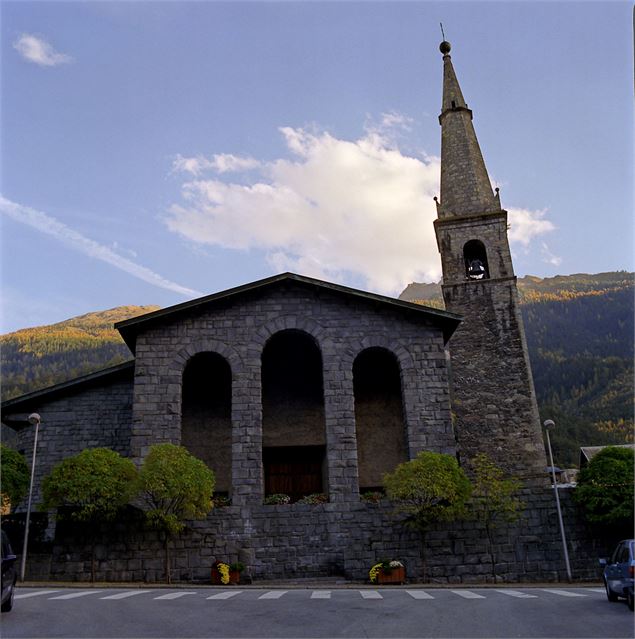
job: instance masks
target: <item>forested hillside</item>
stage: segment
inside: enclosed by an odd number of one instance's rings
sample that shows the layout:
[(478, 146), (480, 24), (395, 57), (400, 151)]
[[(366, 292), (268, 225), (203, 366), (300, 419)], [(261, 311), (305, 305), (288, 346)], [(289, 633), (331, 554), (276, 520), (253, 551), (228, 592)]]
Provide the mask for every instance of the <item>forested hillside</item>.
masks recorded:
[[(542, 279), (530, 276), (518, 279), (518, 287), (533, 375), (542, 419), (553, 419), (558, 425), (552, 437), (556, 462), (566, 467), (577, 465), (579, 446), (632, 442), (633, 436), (634, 281), (632, 273), (618, 272), (591, 275), (581, 274)], [(440, 285), (434, 284), (410, 284), (399, 297), (443, 308)]]
[(112, 326), (116, 322), (155, 310), (159, 306), (126, 306), (79, 316), (60, 323), (17, 331), (0, 337), (2, 372), (2, 400), (59, 383), (131, 359), (133, 355)]
[[(529, 276), (518, 280), (519, 290), (531, 362), (542, 419), (552, 418), (558, 426), (552, 438), (557, 463), (566, 467), (577, 465), (580, 445), (633, 442), (634, 279), (631, 273), (619, 272), (591, 275), (581, 274), (543, 279)], [(128, 306), (85, 315), (54, 325), (22, 330), (0, 337), (2, 361), (2, 400), (101, 369), (131, 359), (130, 352), (112, 326), (115, 322), (155, 310), (156, 306)], [(440, 286), (436, 284), (410, 284), (400, 297), (443, 308)]]

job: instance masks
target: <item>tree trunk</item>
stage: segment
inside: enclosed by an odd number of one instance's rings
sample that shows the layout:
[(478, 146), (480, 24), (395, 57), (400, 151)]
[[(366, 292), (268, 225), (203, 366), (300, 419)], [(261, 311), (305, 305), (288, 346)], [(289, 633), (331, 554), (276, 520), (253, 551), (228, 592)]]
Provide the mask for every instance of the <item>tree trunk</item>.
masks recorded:
[(485, 524), (486, 530), (489, 548), (488, 547), (490, 557), (493, 582), (496, 583), (496, 570), (495, 565), (494, 546), (492, 538), (491, 528), (488, 522)]
[(170, 553), (169, 544), (170, 536), (166, 531), (164, 539), (165, 561), (165, 576), (167, 584), (171, 584), (170, 557)]
[(420, 553), (422, 564), (422, 582), (426, 584), (427, 576), (426, 553), (426, 547), (425, 549), (426, 541), (426, 531), (421, 531), (420, 534), (421, 538), (421, 542)]
[(91, 542), (91, 583), (94, 584), (96, 580), (96, 568), (95, 549), (96, 543), (93, 535)]

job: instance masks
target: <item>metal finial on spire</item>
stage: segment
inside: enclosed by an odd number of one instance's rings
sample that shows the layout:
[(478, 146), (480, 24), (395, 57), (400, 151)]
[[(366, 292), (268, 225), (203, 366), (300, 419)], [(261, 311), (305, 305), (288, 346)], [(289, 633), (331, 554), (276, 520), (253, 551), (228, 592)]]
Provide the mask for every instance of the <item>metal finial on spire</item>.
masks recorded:
[(440, 45), (440, 51), (445, 55), (449, 54), (451, 47), (450, 42), (446, 41), (442, 23), (440, 23), (441, 30), (443, 39), (442, 43)]

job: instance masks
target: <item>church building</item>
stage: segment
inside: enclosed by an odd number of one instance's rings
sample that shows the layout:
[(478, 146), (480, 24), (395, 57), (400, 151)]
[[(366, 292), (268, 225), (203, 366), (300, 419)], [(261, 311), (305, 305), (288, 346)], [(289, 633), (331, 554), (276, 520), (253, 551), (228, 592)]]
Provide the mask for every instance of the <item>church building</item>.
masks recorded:
[[(215, 471), (217, 492), (230, 500), (230, 506), (213, 509), (206, 520), (189, 523), (174, 557), (176, 579), (204, 579), (214, 560), (242, 561), (252, 579), (333, 575), (363, 580), (372, 564), (385, 557), (402, 559), (414, 579), (421, 570), (418, 538), (396, 519), (391, 504), (367, 502), (359, 495), (381, 489), (383, 475), (424, 450), (454, 455), (467, 470), (476, 453), (487, 452), (502, 468), (524, 481), (528, 512), (520, 528), (501, 531), (501, 571), (509, 578), (550, 579), (558, 570), (538, 546), (558, 537), (544, 502), (546, 461), (507, 234), (507, 214), (491, 185), (467, 106), (453, 68), (449, 43), (443, 41), (443, 99), (439, 119), (442, 135), (441, 183), (435, 228), (443, 272), (444, 311), (287, 272), (124, 321), (116, 325), (135, 360), (2, 403), (2, 422), (16, 430), (20, 448), (30, 460), (34, 434), (26, 419), (32, 411), (42, 415), (35, 492), (56, 463), (89, 447), (109, 447), (140, 462), (154, 443), (181, 444)], [(439, 581), (467, 581), (481, 579), (482, 533), (466, 524), (431, 532), (430, 577)], [(131, 548), (115, 562), (101, 561), (98, 574), (105, 579), (161, 579), (162, 565), (143, 530), (116, 539)], [(82, 578), (82, 558), (57, 534), (49, 574), (55, 578)], [(267, 495), (289, 494), (292, 504), (267, 505)], [(297, 503), (303, 496), (324, 495), (318, 505)]]

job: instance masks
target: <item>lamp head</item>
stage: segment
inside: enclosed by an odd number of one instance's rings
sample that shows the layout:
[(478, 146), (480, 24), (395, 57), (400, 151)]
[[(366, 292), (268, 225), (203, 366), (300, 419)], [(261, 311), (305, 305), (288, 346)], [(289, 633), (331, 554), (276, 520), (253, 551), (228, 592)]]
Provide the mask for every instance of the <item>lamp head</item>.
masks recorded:
[(543, 424), (546, 429), (550, 429), (554, 427), (555, 427), (555, 422), (552, 420), (548, 419), (543, 422)]
[(40, 423), (41, 422), (41, 418), (39, 414), (37, 413), (33, 413), (28, 416), (28, 421), (31, 425), (35, 425)]

